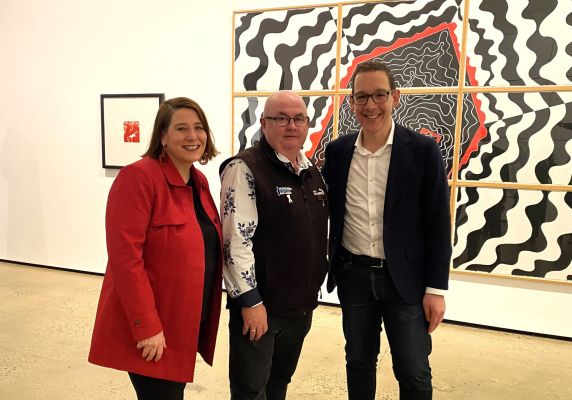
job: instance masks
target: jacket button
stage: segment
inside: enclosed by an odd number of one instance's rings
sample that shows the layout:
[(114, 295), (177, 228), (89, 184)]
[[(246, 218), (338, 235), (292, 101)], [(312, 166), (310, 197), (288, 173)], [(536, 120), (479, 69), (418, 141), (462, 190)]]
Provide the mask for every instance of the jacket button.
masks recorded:
[(135, 327), (136, 326), (140, 326), (141, 325), (141, 321), (138, 319), (137, 318), (134, 322)]

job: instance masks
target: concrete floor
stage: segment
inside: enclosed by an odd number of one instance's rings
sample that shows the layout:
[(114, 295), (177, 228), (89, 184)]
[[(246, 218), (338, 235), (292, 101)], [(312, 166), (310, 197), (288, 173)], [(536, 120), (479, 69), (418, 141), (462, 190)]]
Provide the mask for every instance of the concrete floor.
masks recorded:
[[(135, 399), (134, 393), (125, 373), (88, 364), (86, 360), (90, 338), (102, 277), (90, 275), (0, 263), (0, 399), (66, 400)], [(443, 324), (433, 335), (433, 353), (431, 357), (434, 379), (434, 398), (438, 400), (461, 399), (465, 400), (510, 399), (572, 399), (572, 342)], [(345, 398), (345, 374), (340, 309), (321, 305), (315, 313), (313, 327), (306, 341), (298, 369), (289, 390), (289, 399), (335, 400)], [(186, 386), (186, 399), (228, 399), (227, 366), (227, 313), (223, 311), (214, 368), (208, 367), (202, 360), (198, 363), (195, 383)], [(378, 373), (378, 399), (397, 399), (397, 385), (392, 375), (390, 357), (384, 340)]]

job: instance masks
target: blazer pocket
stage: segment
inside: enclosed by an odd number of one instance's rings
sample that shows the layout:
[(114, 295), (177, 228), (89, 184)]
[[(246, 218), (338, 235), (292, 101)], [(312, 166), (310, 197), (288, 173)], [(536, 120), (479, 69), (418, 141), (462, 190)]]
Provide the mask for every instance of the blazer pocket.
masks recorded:
[(183, 215), (177, 214), (163, 214), (165, 215), (153, 216), (151, 222), (151, 227), (159, 229), (160, 228), (170, 226), (177, 226), (186, 224), (188, 221), (188, 217)]

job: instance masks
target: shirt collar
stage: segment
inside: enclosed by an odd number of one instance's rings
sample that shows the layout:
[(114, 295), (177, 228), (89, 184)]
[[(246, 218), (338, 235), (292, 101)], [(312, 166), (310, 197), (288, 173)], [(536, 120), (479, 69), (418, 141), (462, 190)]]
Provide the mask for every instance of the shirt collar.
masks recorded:
[[(302, 151), (299, 151), (296, 158), (301, 171), (302, 170), (310, 167), (311, 163), (309, 160)], [(291, 166), (291, 163), (287, 157), (283, 155), (276, 151), (275, 150), (275, 154), (278, 159), (279, 160), (285, 164), (289, 165), (290, 164)]]
[(393, 143), (395, 128), (395, 124), (392, 118), (391, 120), (391, 126), (388, 138), (385, 145), (383, 146), (374, 153), (372, 153), (368, 150), (363, 147), (361, 143), (362, 143), (362, 138), (363, 132), (361, 128), (355, 143), (355, 147), (357, 152), (363, 155), (375, 155), (373, 156), (379, 155), (389, 146), (391, 147)]
[[(186, 186), (187, 183), (184, 181), (179, 172), (172, 161), (168, 155), (167, 155), (164, 162), (157, 160), (169, 184), (175, 186)], [(194, 172), (194, 165), (191, 165), (190, 170), (190, 176), (192, 179)]]

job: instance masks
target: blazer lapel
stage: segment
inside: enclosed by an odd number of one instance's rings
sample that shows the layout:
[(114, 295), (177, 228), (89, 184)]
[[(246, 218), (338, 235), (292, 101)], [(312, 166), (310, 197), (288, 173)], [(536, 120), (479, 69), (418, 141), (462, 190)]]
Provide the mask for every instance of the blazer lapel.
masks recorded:
[(355, 137), (348, 141), (348, 145), (343, 148), (340, 152), (339, 163), (339, 168), (336, 172), (340, 174), (340, 181), (342, 184), (340, 188), (340, 193), (343, 193), (344, 199), (345, 204), (345, 196), (347, 185), (347, 181), (349, 173), (350, 164), (354, 153), (355, 145), (358, 135), (355, 133)]
[(391, 213), (391, 209), (394, 205), (402, 186), (407, 184), (406, 179), (407, 172), (411, 167), (411, 153), (408, 147), (408, 145), (411, 140), (406, 130), (396, 124), (391, 154), (390, 164), (386, 189), (384, 212), (384, 215), (388, 215)]

